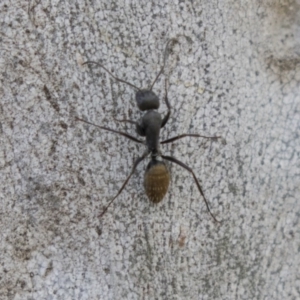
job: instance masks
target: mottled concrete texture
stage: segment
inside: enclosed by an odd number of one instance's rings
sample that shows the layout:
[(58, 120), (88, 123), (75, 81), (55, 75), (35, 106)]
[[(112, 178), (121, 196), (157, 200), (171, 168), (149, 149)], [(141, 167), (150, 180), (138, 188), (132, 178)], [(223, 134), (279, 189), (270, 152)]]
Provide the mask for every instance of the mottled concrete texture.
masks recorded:
[[(0, 197), (0, 299), (27, 300), (169, 299), (272, 300), (300, 299), (300, 223), (300, 168), (299, 164), (300, 142), (300, 0), (234, 1), (206, 1), (84, 0), (16, 1), (0, 0), (0, 176), (1, 180)], [(160, 69), (166, 40), (177, 36), (180, 43), (173, 46), (168, 58), (165, 73), (154, 87), (154, 92), (164, 100), (164, 77), (169, 78), (169, 99), (172, 106), (172, 115), (162, 134), (163, 139), (183, 133), (194, 133), (223, 136), (219, 141), (187, 138), (162, 146), (164, 155), (172, 155), (192, 167), (201, 184), (212, 211), (222, 224), (216, 225), (208, 213), (191, 175), (177, 165), (169, 165), (173, 182), (165, 198), (158, 206), (148, 202), (143, 189), (143, 175), (147, 161), (140, 165), (126, 188), (103, 217), (99, 218), (102, 209), (117, 192), (129, 173), (134, 159), (143, 153), (144, 147), (125, 138), (76, 121), (77, 116), (98, 124), (124, 131), (136, 136), (134, 125), (127, 123), (117, 123), (113, 118), (137, 120), (142, 115), (135, 103), (135, 89), (113, 79), (100, 67), (82, 65), (87, 59), (102, 63), (117, 76), (140, 87), (148, 87)], [(167, 106), (162, 102), (159, 111), (164, 115)]]

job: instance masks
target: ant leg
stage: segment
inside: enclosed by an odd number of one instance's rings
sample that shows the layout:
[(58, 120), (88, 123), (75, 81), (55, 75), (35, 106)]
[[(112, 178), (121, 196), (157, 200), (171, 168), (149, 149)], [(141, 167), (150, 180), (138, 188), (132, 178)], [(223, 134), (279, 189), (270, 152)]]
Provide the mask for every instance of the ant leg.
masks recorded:
[(199, 137), (206, 138), (217, 139), (222, 137), (218, 136), (214, 137), (205, 136), (197, 134), (183, 134), (179, 135), (175, 137), (165, 140), (159, 143), (161, 144), (165, 144), (170, 143), (179, 139), (186, 137)]
[(81, 121), (88, 124), (92, 125), (104, 130), (116, 133), (125, 137), (129, 139), (138, 143), (142, 143), (143, 145), (144, 141), (142, 141), (126, 133), (119, 131), (106, 127), (97, 125), (90, 122), (89, 122), (77, 117), (76, 118), (75, 116), (76, 120)]
[(101, 217), (105, 214), (105, 213), (109, 207), (113, 202), (121, 193), (125, 187), (129, 180), (133, 174), (138, 165), (148, 154), (147, 150), (142, 156), (136, 159), (133, 165), (131, 172), (127, 178), (126, 179), (122, 186), (119, 190), (117, 194), (109, 203), (104, 209), (100, 215), (98, 216)]
[(200, 193), (203, 197), (204, 200), (208, 211), (211, 216), (214, 220), (215, 222), (220, 223), (214, 216), (210, 210), (208, 203), (205, 197), (199, 182), (196, 177), (192, 169), (185, 164), (178, 160), (173, 157), (169, 156), (166, 156), (162, 155), (161, 157), (164, 159), (177, 164), (179, 165), (191, 173), (194, 179), (198, 189)]
[(169, 119), (171, 111), (171, 107), (169, 101), (168, 102), (167, 87), (167, 78), (165, 81), (165, 102), (168, 109), (168, 111), (166, 115), (165, 116), (162, 121), (161, 128), (163, 128), (165, 126)]
[(115, 121), (119, 122), (123, 122), (130, 123), (136, 125), (136, 122), (131, 120), (126, 119), (122, 119), (122, 120), (114, 118)]

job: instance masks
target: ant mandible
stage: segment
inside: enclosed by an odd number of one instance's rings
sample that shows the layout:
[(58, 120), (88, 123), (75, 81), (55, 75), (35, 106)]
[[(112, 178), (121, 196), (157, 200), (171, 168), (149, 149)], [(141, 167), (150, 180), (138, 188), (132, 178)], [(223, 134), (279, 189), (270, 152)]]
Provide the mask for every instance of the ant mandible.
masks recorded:
[[(178, 43), (177, 39), (173, 38), (168, 41), (165, 48), (164, 55), (163, 65), (151, 86), (150, 89), (141, 89), (130, 83), (115, 76), (101, 64), (93, 61), (88, 61), (82, 64), (95, 64), (103, 69), (117, 81), (127, 84), (137, 90), (136, 95), (136, 100), (138, 108), (142, 111), (146, 111), (140, 120), (136, 122), (131, 120), (116, 120), (123, 122), (128, 122), (136, 125), (136, 131), (138, 135), (146, 137), (146, 150), (143, 155), (135, 160), (131, 172), (114, 198), (108, 204), (100, 215), (103, 216), (106, 211), (116, 198), (120, 195), (139, 164), (150, 154), (151, 159), (146, 169), (144, 177), (144, 186), (146, 194), (151, 202), (158, 203), (163, 199), (168, 189), (170, 180), (170, 174), (164, 160), (177, 164), (191, 173), (193, 177), (198, 189), (204, 200), (208, 211), (214, 221), (219, 222), (212, 213), (199, 182), (192, 169), (182, 162), (171, 156), (162, 155), (158, 144), (166, 144), (185, 137), (194, 137), (211, 138), (216, 139), (221, 137), (210, 137), (197, 134), (182, 134), (160, 142), (159, 140), (160, 134), (160, 129), (164, 127), (168, 121), (170, 116), (171, 108), (167, 95), (167, 79), (165, 82), (165, 103), (168, 109), (167, 113), (163, 118), (157, 110), (160, 104), (159, 99), (152, 89), (157, 80), (164, 70), (168, 48), (171, 43)], [(77, 117), (76, 119), (104, 130), (119, 134), (135, 142), (144, 144), (145, 142), (134, 137), (124, 132), (119, 131), (106, 127), (97, 125)], [(157, 159), (162, 158), (163, 160)]]

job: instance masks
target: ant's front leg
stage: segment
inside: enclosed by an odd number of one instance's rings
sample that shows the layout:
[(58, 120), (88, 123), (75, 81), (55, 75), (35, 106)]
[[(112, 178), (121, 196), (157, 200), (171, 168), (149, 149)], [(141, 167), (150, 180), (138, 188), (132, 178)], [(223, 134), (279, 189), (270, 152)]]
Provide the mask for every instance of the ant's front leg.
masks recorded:
[(167, 87), (167, 78), (165, 81), (165, 102), (168, 109), (168, 111), (166, 115), (165, 116), (162, 121), (161, 128), (163, 128), (165, 126), (169, 119), (171, 111), (171, 107), (169, 101), (168, 102)]
[(123, 136), (129, 139), (138, 143), (139, 143), (143, 144), (144, 142), (124, 132), (119, 131), (106, 127), (97, 125), (82, 119), (77, 117), (74, 118), (77, 120), (86, 123), (90, 125), (92, 125), (101, 129), (115, 133)]
[(136, 125), (137, 122), (131, 120), (125, 119), (119, 120), (121, 119), (116, 119), (114, 116), (114, 120), (118, 122), (129, 123)]
[(124, 122), (132, 124), (136, 126), (136, 131), (138, 135), (142, 136), (146, 136), (145, 130), (144, 130), (142, 126), (142, 122), (141, 120), (139, 121), (138, 122), (126, 119), (122, 119), (122, 120), (114, 118), (115, 121), (120, 122)]

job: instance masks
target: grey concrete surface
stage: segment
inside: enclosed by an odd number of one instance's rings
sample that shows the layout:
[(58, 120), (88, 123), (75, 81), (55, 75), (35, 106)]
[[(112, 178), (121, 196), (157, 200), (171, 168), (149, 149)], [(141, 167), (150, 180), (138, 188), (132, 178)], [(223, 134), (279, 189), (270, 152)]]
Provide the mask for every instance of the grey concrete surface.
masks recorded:
[[(164, 1), (67, 1), (14, 1), (2, 0), (0, 4), (0, 176), (1, 180), (0, 201), (0, 299), (28, 300), (33, 299), (223, 299), (300, 299), (299, 160), (300, 84), (300, 1)], [(136, 135), (132, 124), (116, 123), (114, 118), (137, 120), (142, 114), (136, 107), (133, 88), (114, 80), (100, 68), (82, 65), (87, 59), (102, 63), (117, 76), (140, 87), (147, 87), (154, 79), (162, 64), (164, 47), (168, 39), (177, 37), (179, 41), (168, 57), (165, 73), (153, 88), (162, 101), (164, 96), (164, 78), (169, 78), (169, 99), (172, 106), (171, 119), (162, 133), (163, 139), (183, 133), (194, 133), (223, 136), (219, 141), (187, 138), (162, 147), (163, 154), (173, 155), (192, 167), (200, 182), (212, 211), (222, 224), (214, 224), (190, 174), (179, 166), (169, 165), (173, 181), (164, 200), (157, 205), (151, 204), (143, 192), (143, 175), (147, 162), (140, 165), (124, 191), (101, 219), (98, 214), (119, 189), (130, 170), (134, 159), (143, 153), (145, 147), (124, 138), (75, 121), (75, 116)], [(163, 102), (159, 111), (164, 114), (167, 108)]]

